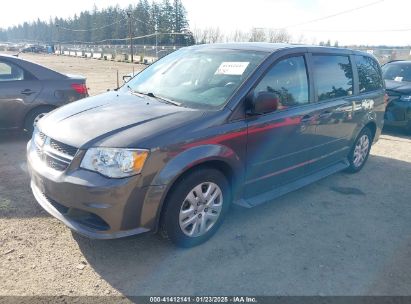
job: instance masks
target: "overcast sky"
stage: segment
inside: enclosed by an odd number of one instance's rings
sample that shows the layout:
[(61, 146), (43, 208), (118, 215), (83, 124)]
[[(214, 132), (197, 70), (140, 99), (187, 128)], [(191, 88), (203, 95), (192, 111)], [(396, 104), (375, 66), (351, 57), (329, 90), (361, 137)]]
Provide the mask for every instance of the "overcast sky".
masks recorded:
[[(355, 44), (361, 44), (376, 45), (380, 44), (391, 45), (411, 45), (411, 0), (405, 0), (307, 0), (251, 0), (247, 1), (239, 0), (182, 0), (187, 10), (191, 28), (218, 27), (224, 32), (229, 33), (237, 29), (246, 31), (253, 27), (274, 28), (286, 27), (288, 31), (293, 37), (296, 43), (303, 34), (305, 43), (315, 43), (328, 40), (338, 40), (340, 45)], [(48, 20), (50, 16), (69, 17), (83, 10), (90, 10), (95, 3), (99, 9), (117, 3), (123, 8), (138, 1), (122, 0), (45, 0), (39, 1), (25, 0), (3, 2), (0, 12), (0, 28), (38, 19)], [(316, 22), (302, 23), (356, 8), (370, 4), (374, 4), (369, 6)], [(410, 29), (409, 31), (399, 31), (397, 30)]]

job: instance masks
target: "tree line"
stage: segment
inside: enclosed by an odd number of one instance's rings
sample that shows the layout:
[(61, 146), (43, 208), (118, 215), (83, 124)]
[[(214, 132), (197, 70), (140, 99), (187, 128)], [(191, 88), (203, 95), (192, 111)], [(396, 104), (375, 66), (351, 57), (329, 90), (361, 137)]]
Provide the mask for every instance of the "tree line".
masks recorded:
[[(169, 44), (186, 45), (194, 43), (193, 37), (188, 30), (188, 23), (186, 10), (181, 1), (182, 0), (163, 0), (160, 2), (144, 0), (140, 0), (134, 5), (130, 4), (127, 8), (121, 8), (117, 5), (102, 9), (98, 9), (95, 4), (92, 11), (83, 11), (78, 15), (74, 15), (74, 17), (65, 19), (56, 17), (47, 22), (39, 20), (32, 22), (25, 22), (22, 24), (4, 29), (0, 29), (0, 41), (33, 41), (45, 43), (72, 42), (87, 42), (113, 44), (127, 44), (127, 41), (115, 40), (118, 39), (125, 39), (129, 37), (129, 20), (133, 26), (131, 28), (133, 37), (138, 37), (148, 35), (155, 33), (185, 33), (185, 35), (158, 35), (157, 39), (157, 43), (162, 44)], [(156, 37), (152, 36), (147, 38), (136, 39), (134, 43), (147, 44), (154, 44)]]
[(248, 31), (244, 31), (239, 29), (236, 30), (231, 33), (223, 33), (219, 27), (210, 27), (206, 28), (195, 28), (193, 31), (193, 37), (197, 43), (208, 43), (231, 42), (261, 42), (284, 43), (290, 43), (292, 40), (292, 36), (284, 29), (260, 28), (252, 28)]
[[(39, 20), (32, 22), (25, 22), (19, 25), (0, 30), (0, 41), (14, 41), (18, 42), (27, 41), (55, 44), (59, 42), (74, 44), (128, 44), (129, 30), (129, 21), (131, 20), (132, 37), (151, 36), (134, 40), (134, 43), (152, 45), (156, 42), (160, 45), (190, 45), (196, 43), (239, 42), (251, 41), (251, 42), (304, 43), (317, 44), (317, 41), (309, 41), (302, 35), (297, 39), (292, 37), (285, 29), (263, 28), (252, 28), (248, 31), (236, 30), (230, 33), (223, 33), (219, 27), (195, 28), (191, 31), (187, 30), (189, 26), (186, 9), (180, 0), (139, 0), (135, 5), (131, 4), (125, 8), (121, 8), (117, 5), (99, 10), (95, 4), (91, 11), (82, 11), (79, 15), (75, 14), (72, 18), (65, 19), (56, 17), (47, 22)], [(151, 35), (157, 33), (186, 33), (182, 35)], [(318, 44), (328, 46), (333, 45), (329, 39), (327, 42), (322, 41)], [(338, 46), (337, 40), (333, 46)]]
[(339, 47), (339, 42), (337, 41), (331, 42), (331, 40), (317, 42), (316, 38), (307, 39), (303, 34), (298, 37), (293, 37), (285, 28), (258, 28), (254, 27), (247, 31), (238, 29), (231, 32), (222, 32), (219, 27), (209, 27), (205, 28), (194, 28), (192, 32), (194, 39), (197, 43), (208, 43), (231, 42), (259, 42), (282, 43), (287, 43), (308, 44), (324, 46), (330, 46)]

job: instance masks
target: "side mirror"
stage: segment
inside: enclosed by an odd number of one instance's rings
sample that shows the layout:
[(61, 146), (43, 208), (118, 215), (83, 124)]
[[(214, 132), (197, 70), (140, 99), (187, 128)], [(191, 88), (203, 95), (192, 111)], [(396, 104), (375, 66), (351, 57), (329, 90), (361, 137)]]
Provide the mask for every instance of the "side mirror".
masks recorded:
[(132, 78), (132, 76), (130, 75), (125, 75), (122, 77), (124, 82), (125, 83), (129, 82)]
[(279, 105), (280, 99), (278, 95), (274, 93), (270, 92), (260, 92), (256, 95), (258, 96), (251, 97), (249, 105), (249, 110), (251, 114), (263, 114), (273, 112), (277, 110)]

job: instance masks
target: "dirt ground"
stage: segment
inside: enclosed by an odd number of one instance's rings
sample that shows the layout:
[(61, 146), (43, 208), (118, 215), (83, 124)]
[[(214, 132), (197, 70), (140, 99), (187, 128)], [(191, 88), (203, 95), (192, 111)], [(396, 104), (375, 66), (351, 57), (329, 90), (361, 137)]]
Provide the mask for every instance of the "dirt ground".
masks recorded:
[[(25, 161), (25, 146), (28, 138), (18, 133), (1, 133), (0, 139), (0, 295), (240, 295), (411, 295), (411, 137), (396, 130), (388, 130), (372, 149), (368, 162), (361, 172), (354, 175), (339, 173), (269, 203), (250, 209), (233, 206), (227, 219), (217, 234), (208, 243), (189, 250), (179, 249), (155, 235), (149, 234), (109, 241), (88, 240), (73, 233), (57, 220), (47, 214), (35, 201), (30, 191)], [(60, 71), (86, 75), (91, 95), (115, 86), (117, 69), (125, 74), (132, 71), (132, 65), (84, 59), (38, 55), (22, 56)]]

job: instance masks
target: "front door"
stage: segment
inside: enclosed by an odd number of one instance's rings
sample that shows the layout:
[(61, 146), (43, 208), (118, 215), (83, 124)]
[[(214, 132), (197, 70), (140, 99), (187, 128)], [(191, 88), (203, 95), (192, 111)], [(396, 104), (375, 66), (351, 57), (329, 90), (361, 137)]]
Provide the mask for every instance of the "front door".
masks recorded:
[(305, 55), (301, 54), (279, 60), (271, 67), (259, 82), (254, 89), (253, 94), (255, 96), (262, 92), (268, 92), (276, 94), (279, 98), (279, 103), (276, 111), (265, 114), (248, 116), (247, 159), (245, 197), (250, 198), (274, 189), (279, 185), (287, 183), (304, 175), (306, 167), (311, 158), (311, 136), (315, 136), (315, 126), (312, 122), (312, 107), (310, 103), (309, 82)]

